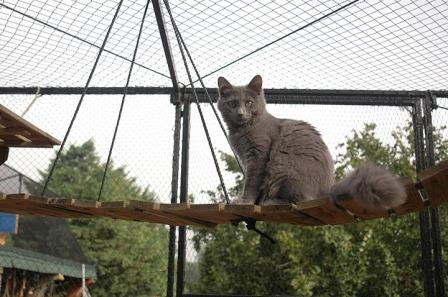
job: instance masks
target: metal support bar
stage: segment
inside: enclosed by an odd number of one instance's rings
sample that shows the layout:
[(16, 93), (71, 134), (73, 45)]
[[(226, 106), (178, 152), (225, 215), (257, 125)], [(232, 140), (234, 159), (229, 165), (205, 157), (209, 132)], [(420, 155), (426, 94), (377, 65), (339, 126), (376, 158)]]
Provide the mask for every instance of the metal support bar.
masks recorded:
[[(371, 96), (376, 97), (391, 98), (391, 97), (404, 99), (406, 98), (410, 99), (423, 98), (426, 96), (427, 91), (411, 90), (351, 90), (329, 89), (299, 89), (281, 88), (265, 88), (264, 91), (265, 95), (277, 95), (308, 96), (334, 96), (357, 97), (362, 97)], [(444, 90), (432, 90), (431, 93), (436, 96), (441, 97), (448, 97), (448, 91)], [(218, 94), (218, 88), (207, 88), (207, 92), (216, 98)], [(206, 92), (202, 89), (196, 89), (199, 96)], [(188, 94), (192, 93), (192, 89), (188, 87), (186, 93)]]
[[(40, 95), (80, 95), (84, 92), (84, 87), (44, 87), (40, 88), (36, 87), (0, 87), (0, 95), (35, 95), (39, 88)], [(172, 93), (174, 89), (166, 87), (128, 87), (127, 95), (146, 95), (163, 94), (168, 95)], [(89, 87), (86, 92), (86, 94), (91, 95), (123, 95), (124, 91), (123, 87)]]
[[(419, 213), (421, 246), (422, 256), (422, 263), (421, 261), (424, 279), (424, 287), (425, 297), (435, 297), (434, 286), (434, 282), (431, 246), (431, 237), (429, 221), (429, 211), (427, 207)], [(416, 164), (417, 173), (423, 170), (425, 165), (423, 124), (421, 103), (419, 100), (413, 107), (413, 118), (412, 116), (414, 135)]]
[[(415, 101), (425, 97), (427, 91), (393, 91), (371, 90), (329, 90), (307, 89), (265, 89), (264, 92), (267, 98), (268, 103), (281, 103), (290, 104), (294, 103), (303, 104), (309, 103), (314, 104), (345, 104), (386, 105), (413, 106)], [(84, 88), (80, 87), (44, 87), (40, 88), (40, 95), (79, 95), (83, 93)], [(167, 87), (137, 87), (128, 87), (128, 95), (135, 95), (142, 94), (146, 95), (163, 94), (169, 95), (173, 93), (173, 88)], [(35, 95), (37, 91), (38, 87), (0, 87), (0, 95)], [(87, 90), (87, 94), (96, 95), (123, 95), (123, 87), (91, 87)], [(201, 89), (196, 89), (200, 102), (208, 102), (205, 96), (205, 91)], [(448, 91), (430, 91), (435, 96), (448, 98)], [(216, 88), (208, 88), (207, 90), (214, 100), (217, 101), (218, 93)], [(188, 87), (185, 91), (186, 94), (192, 94), (192, 89)]]
[[(179, 103), (175, 105), (175, 114), (174, 137), (172, 166), (171, 202), (172, 203), (177, 203), (178, 196), (179, 166), (180, 139), (181, 117), (181, 104)], [(167, 297), (173, 297), (174, 291), (175, 256), (176, 246), (175, 242), (176, 240), (176, 226), (170, 226), (169, 235), (168, 253), (167, 276)]]
[[(181, 202), (187, 202), (188, 198), (188, 178), (189, 156), (190, 127), (190, 108), (191, 104), (188, 99), (184, 101), (184, 106), (182, 114), (183, 119), (182, 132), (182, 144), (181, 167), (180, 201)], [(182, 297), (183, 295), (185, 278), (186, 245), (186, 230), (185, 226), (179, 227), (178, 252), (177, 278), (176, 295), (178, 297)]]
[(179, 102), (180, 94), (178, 81), (176, 73), (174, 61), (170, 44), (166, 28), (166, 24), (164, 18), (159, 1), (157, 0), (153, 0), (152, 3), (153, 3), (154, 11), (157, 22), (160, 35), (165, 55), (172, 82), (173, 88), (172, 90), (175, 95), (176, 101), (174, 102)]
[[(425, 92), (419, 91), (391, 91), (369, 90), (329, 90), (307, 89), (264, 89), (264, 93), (266, 98), (267, 103), (282, 104), (313, 104), (336, 105), (374, 105), (397, 106), (413, 106), (416, 101), (425, 96)], [(208, 102), (204, 89), (198, 89), (197, 93), (200, 102)], [(216, 103), (218, 96), (218, 90), (214, 88), (207, 89), (207, 91)], [(186, 92), (188, 95), (191, 89), (189, 87)]]
[(23, 183), (23, 175), (19, 173), (19, 182), (18, 193), (22, 193)]
[[(444, 297), (446, 296), (444, 280), (444, 274), (442, 254), (440, 225), (439, 216), (439, 210), (430, 206), (431, 231), (433, 255), (434, 273), (436, 297)], [(434, 139), (433, 138), (432, 112), (433, 104), (433, 97), (430, 91), (428, 91), (426, 96), (423, 101), (424, 121), (424, 125), (426, 144), (425, 150), (426, 154), (426, 164), (425, 168), (429, 168), (435, 165)]]

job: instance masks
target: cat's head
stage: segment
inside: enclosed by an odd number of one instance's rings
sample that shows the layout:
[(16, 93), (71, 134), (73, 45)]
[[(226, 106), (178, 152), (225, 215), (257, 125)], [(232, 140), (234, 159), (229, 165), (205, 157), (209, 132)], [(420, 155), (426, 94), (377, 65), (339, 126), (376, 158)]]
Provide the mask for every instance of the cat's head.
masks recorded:
[(260, 75), (256, 75), (247, 86), (232, 86), (224, 77), (219, 77), (218, 82), (219, 92), (218, 107), (224, 119), (229, 126), (237, 127), (246, 125), (252, 122), (266, 111), (266, 103), (262, 87), (262, 78)]

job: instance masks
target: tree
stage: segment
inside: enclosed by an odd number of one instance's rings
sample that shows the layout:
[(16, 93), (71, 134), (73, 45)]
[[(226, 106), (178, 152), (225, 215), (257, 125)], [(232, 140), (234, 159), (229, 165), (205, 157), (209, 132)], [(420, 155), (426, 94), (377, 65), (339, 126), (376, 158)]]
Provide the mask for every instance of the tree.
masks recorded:
[[(96, 218), (98, 219), (70, 219), (70, 226), (78, 241), (83, 251), (97, 266), (98, 280), (92, 290), (93, 296), (159, 296), (164, 294), (166, 263), (167, 256), (166, 245), (168, 237), (165, 226), (142, 223)], [(50, 183), (50, 190), (62, 197), (74, 197), (80, 199), (94, 200), (97, 196), (105, 166), (100, 160), (95, 150), (94, 142), (90, 140), (79, 146), (71, 145), (66, 151), (62, 152)], [(135, 178), (129, 177), (125, 167), (115, 167), (112, 161), (108, 171), (108, 180), (101, 199), (108, 201), (126, 198), (131, 198), (150, 201), (156, 199), (156, 195), (147, 188), (143, 189), (137, 185)], [(45, 172), (41, 172), (43, 182), (49, 172), (50, 166)]]
[[(266, 294), (289, 294), (297, 296), (421, 296), (423, 289), (420, 265), (420, 243), (418, 222), (416, 213), (409, 215), (375, 220), (340, 226), (302, 227), (286, 225), (260, 224), (260, 228), (276, 238), (278, 245), (271, 245), (257, 235), (232, 226), (222, 226), (211, 232), (207, 230), (195, 229), (195, 247), (199, 254), (198, 261), (200, 276), (196, 282), (189, 284), (189, 289), (194, 292), (205, 293)], [(344, 152), (336, 157), (336, 172), (338, 179), (366, 160), (371, 160), (392, 170), (395, 174), (415, 177), (414, 150), (412, 128), (410, 124), (395, 129), (392, 134), (393, 144), (383, 143), (376, 134), (376, 124), (366, 124), (361, 131), (353, 131), (339, 147)], [(442, 137), (446, 127), (440, 127), (434, 134), (437, 160), (447, 159), (448, 141)], [(241, 176), (235, 161), (231, 156), (223, 154), (222, 159), (227, 165), (226, 170), (235, 173), (237, 185), (232, 191), (237, 192), (241, 190)], [(223, 200), (218, 191), (208, 191), (212, 200)], [(448, 239), (443, 235), (443, 246), (448, 247)], [(446, 216), (440, 215), (445, 222)], [(442, 206), (441, 211), (447, 212)]]

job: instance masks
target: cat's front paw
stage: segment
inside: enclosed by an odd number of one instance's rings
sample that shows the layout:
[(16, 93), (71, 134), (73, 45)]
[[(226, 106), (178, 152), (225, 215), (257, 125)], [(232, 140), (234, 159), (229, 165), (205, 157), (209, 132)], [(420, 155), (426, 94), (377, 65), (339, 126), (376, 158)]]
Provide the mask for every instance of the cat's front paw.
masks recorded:
[(240, 197), (232, 199), (231, 204), (254, 204), (254, 202), (253, 201), (249, 199), (244, 199), (243, 197)]

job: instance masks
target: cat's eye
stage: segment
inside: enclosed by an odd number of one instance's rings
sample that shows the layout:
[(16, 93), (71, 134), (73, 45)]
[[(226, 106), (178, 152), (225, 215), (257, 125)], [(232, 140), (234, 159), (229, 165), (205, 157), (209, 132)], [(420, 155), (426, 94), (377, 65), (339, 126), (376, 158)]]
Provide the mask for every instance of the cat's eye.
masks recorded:
[(235, 101), (230, 101), (229, 103), (228, 101), (228, 106), (232, 108), (235, 108), (237, 106), (237, 102)]
[(245, 105), (248, 107), (252, 106), (253, 102), (254, 101), (248, 100), (250, 101), (246, 101)]

